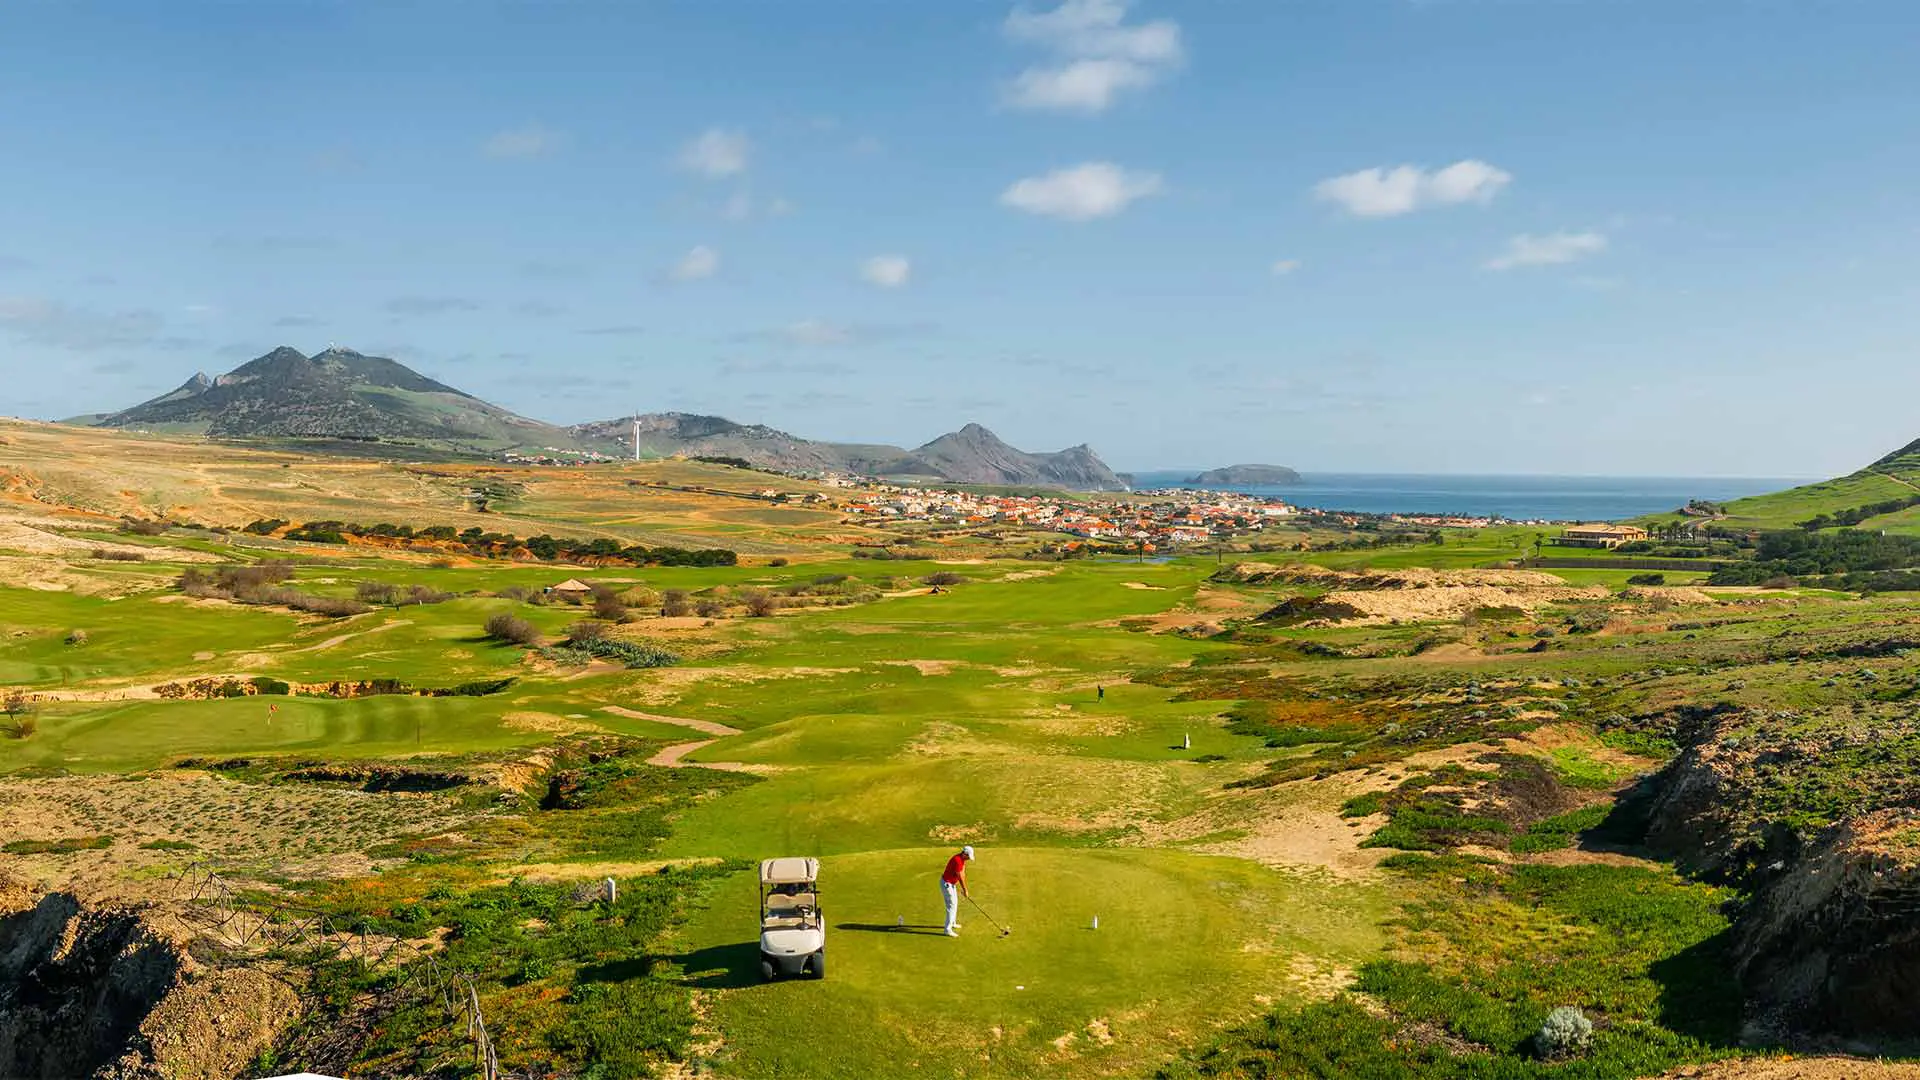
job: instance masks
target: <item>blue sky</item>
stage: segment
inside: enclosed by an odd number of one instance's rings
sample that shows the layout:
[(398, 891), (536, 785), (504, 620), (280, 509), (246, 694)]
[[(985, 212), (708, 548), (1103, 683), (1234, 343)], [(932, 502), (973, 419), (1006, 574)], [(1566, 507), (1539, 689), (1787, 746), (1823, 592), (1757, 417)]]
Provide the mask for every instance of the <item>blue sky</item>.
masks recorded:
[(288, 343), (311, 353), (333, 342), (386, 356), (527, 414), (561, 423), (673, 408), (770, 423), (806, 436), (915, 444), (974, 419), (1032, 450), (1088, 442), (1122, 469), (1270, 461), (1312, 470), (1815, 476), (1854, 468), (1920, 433), (1920, 7), (1909, 0), (1741, 3), (1326, 0), (1322, 2), (814, 3), (21, 3), (0, 8), (0, 412), (52, 417), (126, 405)]

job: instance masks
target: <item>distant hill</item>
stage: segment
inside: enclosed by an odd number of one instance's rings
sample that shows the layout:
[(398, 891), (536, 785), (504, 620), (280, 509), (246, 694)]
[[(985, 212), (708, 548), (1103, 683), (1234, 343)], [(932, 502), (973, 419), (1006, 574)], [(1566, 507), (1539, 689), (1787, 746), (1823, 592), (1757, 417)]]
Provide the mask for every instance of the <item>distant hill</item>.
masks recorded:
[(603, 453), (631, 453), (637, 418), (642, 456), (684, 455), (739, 458), (758, 466), (789, 471), (819, 471), (972, 484), (1065, 488), (1079, 490), (1126, 490), (1127, 484), (1084, 444), (1054, 453), (1029, 453), (1010, 446), (980, 424), (971, 424), (912, 450), (881, 444), (837, 443), (811, 440), (763, 425), (740, 424), (720, 417), (666, 412), (583, 424), (570, 429), (571, 434)]
[(637, 420), (641, 453), (642, 457), (696, 456), (738, 458), (758, 466), (784, 471), (824, 471), (875, 472), (866, 466), (891, 464), (906, 453), (897, 447), (816, 442), (760, 424), (742, 424), (717, 416), (670, 412), (586, 423), (568, 429), (571, 434), (601, 452), (625, 456), (632, 453)]
[(1084, 445), (1049, 454), (1019, 451), (976, 423), (912, 450), (886, 445), (813, 441), (760, 424), (741, 424), (722, 417), (670, 412), (560, 427), (523, 417), (418, 373), (393, 360), (333, 347), (311, 357), (284, 345), (215, 379), (198, 372), (174, 390), (120, 412), (72, 418), (73, 424), (241, 439), (323, 441), (334, 447), (361, 446), (376, 454), (385, 443), (443, 453), (493, 456), (505, 451), (589, 450), (622, 458), (633, 453), (636, 419), (642, 457), (730, 457), (775, 470), (836, 472), (956, 483), (1123, 491), (1129, 486)]
[(1868, 466), (1847, 475), (1771, 493), (1728, 501), (1720, 506), (1721, 515), (1710, 520), (1697, 513), (1658, 515), (1650, 519), (1656, 522), (1708, 522), (1730, 529), (1850, 528), (1920, 535), (1920, 440), (1888, 454)]
[(572, 447), (573, 440), (564, 429), (522, 417), (419, 374), (392, 359), (363, 355), (350, 349), (332, 348), (310, 357), (284, 345), (215, 379), (199, 372), (176, 389), (132, 408), (93, 419), (94, 426), (197, 433), (232, 438), (291, 438), (412, 441), (485, 453), (520, 447)]
[(1187, 479), (1184, 483), (1202, 486), (1264, 486), (1297, 484), (1301, 482), (1301, 475), (1289, 467), (1261, 464), (1242, 464), (1209, 470)]
[(1029, 453), (1014, 448), (977, 423), (971, 423), (956, 432), (943, 435), (911, 452), (910, 461), (926, 466), (931, 475), (953, 482), (999, 485), (1036, 486), (1105, 491), (1125, 490), (1127, 485), (1084, 443), (1055, 453)]

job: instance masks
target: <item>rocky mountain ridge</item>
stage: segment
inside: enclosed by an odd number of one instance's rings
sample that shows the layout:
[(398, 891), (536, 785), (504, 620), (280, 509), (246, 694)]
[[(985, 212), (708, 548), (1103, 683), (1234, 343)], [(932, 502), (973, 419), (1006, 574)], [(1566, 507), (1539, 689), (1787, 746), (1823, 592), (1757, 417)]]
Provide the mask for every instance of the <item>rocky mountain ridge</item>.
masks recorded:
[(77, 423), (249, 439), (324, 439), (425, 446), (460, 453), (494, 455), (504, 452), (589, 451), (619, 458), (632, 454), (637, 433), (641, 457), (693, 456), (735, 459), (773, 470), (831, 472), (937, 482), (1118, 491), (1130, 486), (1084, 444), (1053, 453), (1032, 453), (1010, 446), (982, 425), (972, 423), (911, 450), (891, 445), (816, 441), (760, 424), (743, 424), (722, 417), (678, 412), (654, 413), (562, 427), (523, 417), (421, 374), (394, 360), (333, 346), (311, 357), (284, 345), (217, 378), (198, 372), (174, 390), (117, 413), (76, 418)]

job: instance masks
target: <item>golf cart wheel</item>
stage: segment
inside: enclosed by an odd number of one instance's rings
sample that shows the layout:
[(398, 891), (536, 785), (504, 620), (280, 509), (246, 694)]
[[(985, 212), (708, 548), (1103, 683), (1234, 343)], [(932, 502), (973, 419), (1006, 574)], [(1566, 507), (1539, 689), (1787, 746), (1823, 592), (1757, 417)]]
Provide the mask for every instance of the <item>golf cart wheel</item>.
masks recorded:
[(763, 981), (768, 982), (774, 981), (776, 977), (776, 971), (775, 966), (771, 960), (763, 959), (760, 964), (760, 969)]
[(810, 963), (812, 977), (816, 979), (824, 979), (825, 973), (825, 958), (824, 949), (812, 955)]

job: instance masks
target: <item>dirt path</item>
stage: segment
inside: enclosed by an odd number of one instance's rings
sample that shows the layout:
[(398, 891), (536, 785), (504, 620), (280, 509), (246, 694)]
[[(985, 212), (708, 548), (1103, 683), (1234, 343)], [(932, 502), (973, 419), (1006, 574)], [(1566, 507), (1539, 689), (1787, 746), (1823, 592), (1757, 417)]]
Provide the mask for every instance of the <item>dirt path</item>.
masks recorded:
[[(347, 632), (333, 636), (313, 645), (284, 650), (283, 655), (289, 655), (325, 651), (339, 646), (357, 637), (369, 635), (413, 624), (411, 619), (395, 619), (367, 629)], [(269, 647), (269, 651), (282, 651)]]
[(1728, 1061), (1706, 1066), (1690, 1066), (1665, 1074), (1671, 1080), (1772, 1080), (1920, 1080), (1920, 1065), (1893, 1063), (1846, 1057), (1821, 1057), (1815, 1058), (1761, 1059)]
[(626, 718), (660, 723), (689, 728), (696, 731), (720, 737), (742, 734), (741, 729), (711, 721), (674, 717), (637, 711), (620, 706), (603, 706), (600, 711)]
[(672, 745), (664, 748), (648, 759), (647, 764), (666, 768), (705, 768), (733, 772), (749, 772), (762, 771), (765, 767), (755, 767), (739, 762), (690, 762), (682, 760), (688, 755), (712, 744), (718, 740), (710, 739)]

